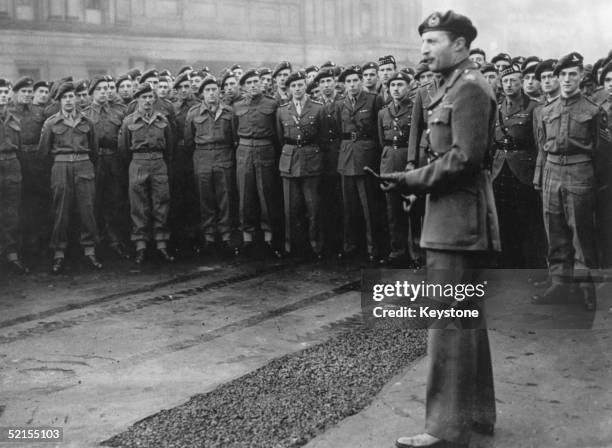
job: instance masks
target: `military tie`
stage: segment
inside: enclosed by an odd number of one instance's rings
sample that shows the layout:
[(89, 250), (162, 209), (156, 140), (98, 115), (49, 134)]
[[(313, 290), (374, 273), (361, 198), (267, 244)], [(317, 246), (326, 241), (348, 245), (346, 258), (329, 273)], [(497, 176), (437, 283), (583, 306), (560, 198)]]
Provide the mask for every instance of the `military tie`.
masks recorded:
[(296, 102), (295, 104), (297, 115), (300, 116), (301, 114), (302, 107), (300, 102)]
[(352, 109), (355, 109), (355, 106), (356, 100), (354, 96), (349, 96), (350, 101)]

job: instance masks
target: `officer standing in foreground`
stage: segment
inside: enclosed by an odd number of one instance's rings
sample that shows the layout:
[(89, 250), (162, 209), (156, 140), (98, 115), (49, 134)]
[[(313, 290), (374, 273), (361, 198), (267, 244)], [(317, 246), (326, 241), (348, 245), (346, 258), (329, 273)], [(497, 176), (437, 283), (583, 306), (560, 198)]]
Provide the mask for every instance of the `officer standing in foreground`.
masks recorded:
[(286, 81), (289, 88), (292, 100), (277, 109), (277, 132), (282, 148), (279, 164), (279, 169), (283, 182), (285, 221), (285, 251), (291, 253), (299, 236), (298, 225), (303, 215), (301, 210), (306, 209), (308, 236), (312, 253), (316, 259), (322, 259), (322, 238), (320, 226), (320, 185), (323, 159), (320, 145), (320, 131), (323, 114), (323, 105), (306, 97), (306, 74), (298, 71), (290, 74)]
[(95, 245), (98, 241), (98, 231), (94, 212), (95, 194), (95, 185), (94, 164), (98, 151), (98, 141), (93, 123), (77, 110), (75, 88), (74, 83), (66, 82), (58, 87), (55, 99), (59, 102), (60, 111), (46, 120), (43, 126), (39, 146), (40, 157), (53, 161), (51, 176), (53, 227), (50, 246), (54, 250), (52, 270), (52, 274), (58, 274), (64, 269), (65, 253), (68, 243), (68, 232), (74, 205), (78, 209), (80, 229), (80, 243), (83, 248), (86, 262), (91, 269), (102, 269), (95, 255)]
[(548, 263), (552, 284), (543, 295), (536, 295), (531, 299), (536, 305), (566, 300), (572, 291), (578, 293), (586, 309), (592, 312), (596, 307), (595, 288), (591, 281), (590, 270), (598, 265), (595, 242), (596, 230), (594, 218), (596, 207), (596, 190), (605, 188), (609, 180), (608, 162), (610, 155), (610, 136), (606, 114), (601, 107), (582, 95), (579, 87), (583, 69), (583, 57), (574, 51), (560, 59), (554, 70), (554, 74), (559, 76), (561, 87), (561, 96), (545, 106), (542, 113), (543, 121), (543, 157), (545, 161), (543, 171), (534, 177), (534, 188), (542, 190), (545, 226), (549, 244), (548, 251)]
[(124, 163), (129, 165), (129, 196), (132, 225), (131, 240), (135, 243), (136, 253), (135, 263), (139, 265), (144, 262), (148, 242), (153, 239), (160, 257), (168, 263), (175, 260), (167, 251), (167, 243), (170, 238), (170, 232), (167, 226), (170, 199), (167, 167), (174, 145), (169, 122), (162, 113), (153, 109), (155, 98), (154, 89), (146, 82), (133, 94), (138, 104), (136, 111), (124, 119), (119, 136), (119, 149)]
[[(421, 244), (426, 250), (428, 282), (438, 284), (472, 283), (488, 252), (501, 249), (491, 182), (486, 167), (487, 155), (491, 149), (496, 110), (495, 96), (474, 63), (468, 59), (469, 46), (478, 33), (467, 17), (449, 11), (432, 13), (418, 28), (423, 40), (422, 53), (431, 70), (442, 75), (441, 84), (428, 109), (431, 163), (411, 171), (380, 175), (385, 181), (383, 188), (409, 194), (428, 194)], [(429, 329), (428, 354), (430, 358), (427, 387), (425, 432), (413, 437), (401, 437), (395, 442), (398, 448), (427, 447), (468, 447), (472, 429), (492, 435), (496, 416), (491, 359), (487, 331), (482, 322), (463, 322), (463, 329)], [(444, 298), (435, 298), (444, 303)]]

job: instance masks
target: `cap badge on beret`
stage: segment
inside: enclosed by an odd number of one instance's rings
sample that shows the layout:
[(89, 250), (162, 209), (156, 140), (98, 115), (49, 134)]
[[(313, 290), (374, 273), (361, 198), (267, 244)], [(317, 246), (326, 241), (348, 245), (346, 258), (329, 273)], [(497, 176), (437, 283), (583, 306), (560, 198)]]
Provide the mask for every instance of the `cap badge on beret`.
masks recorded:
[(440, 23), (440, 18), (438, 14), (434, 13), (428, 20), (428, 26), (433, 27), (435, 27), (439, 25)]
[(576, 54), (573, 54), (572, 57), (572, 62), (577, 63), (581, 62), (580, 61), (578, 57), (577, 58)]

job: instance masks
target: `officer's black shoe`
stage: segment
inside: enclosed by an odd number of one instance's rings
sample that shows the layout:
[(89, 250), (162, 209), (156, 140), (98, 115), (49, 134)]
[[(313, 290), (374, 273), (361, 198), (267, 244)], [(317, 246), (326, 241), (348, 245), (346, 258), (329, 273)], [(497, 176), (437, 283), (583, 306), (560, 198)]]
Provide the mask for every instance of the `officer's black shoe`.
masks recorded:
[(568, 284), (554, 284), (547, 289), (543, 294), (537, 294), (531, 297), (531, 303), (537, 305), (566, 303), (569, 299), (571, 290)]
[(125, 260), (129, 260), (130, 256), (126, 249), (120, 244), (114, 244), (109, 247), (118, 259)]
[(102, 265), (97, 259), (94, 255), (86, 255), (85, 258), (85, 262), (88, 267), (93, 270), (98, 270), (102, 269)]
[(54, 275), (60, 274), (63, 271), (65, 259), (63, 257), (59, 257), (54, 259), (52, 264), (51, 273)]
[(18, 260), (12, 260), (8, 262), (9, 267), (12, 273), (18, 275), (24, 275), (29, 273), (30, 272), (28, 268), (23, 264), (21, 260), (17, 259)]
[(175, 261), (175, 258), (169, 254), (167, 250), (164, 248), (158, 248), (157, 251), (161, 259), (166, 262), (171, 263)]
[(141, 265), (144, 263), (145, 259), (145, 249), (140, 249), (136, 251), (135, 261), (134, 259), (134, 261), (136, 265)]

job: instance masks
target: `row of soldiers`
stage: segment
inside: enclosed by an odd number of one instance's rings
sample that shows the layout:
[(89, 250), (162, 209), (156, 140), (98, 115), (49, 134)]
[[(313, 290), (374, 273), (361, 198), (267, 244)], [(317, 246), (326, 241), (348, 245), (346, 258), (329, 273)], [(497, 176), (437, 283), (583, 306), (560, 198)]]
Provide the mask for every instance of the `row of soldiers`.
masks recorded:
[[(325, 250), (341, 258), (354, 256), (363, 244), (370, 261), (385, 261), (394, 267), (420, 262), (419, 238), (424, 199), (381, 192), (374, 177), (364, 171), (365, 166), (384, 173), (414, 169), (437, 158), (428, 150), (428, 106), (438, 90), (438, 79), (423, 62), (414, 69), (398, 69), (394, 56), (383, 56), (376, 62), (341, 68), (331, 62), (293, 72), (290, 62), (280, 62), (274, 70), (229, 68), (216, 79), (206, 71), (183, 66), (175, 78), (154, 69), (142, 73), (135, 69), (116, 79), (101, 75), (88, 82), (73, 82), (68, 78), (52, 85), (23, 78), (12, 84), (3, 79), (0, 94), (6, 139), (2, 150), (3, 184), (3, 228), (0, 249), (14, 270), (26, 270), (19, 256), (20, 234), (38, 249), (45, 243), (45, 218), (51, 208), (52, 272), (62, 272), (71, 219), (78, 214), (79, 239), (90, 267), (101, 268), (94, 249), (101, 237), (118, 256), (126, 258), (126, 217), (129, 213), (136, 263), (142, 263), (151, 241), (163, 260), (174, 260), (167, 244), (173, 232), (177, 248), (199, 238), (198, 250), (203, 253), (216, 243), (231, 252), (231, 235), (238, 223), (242, 234), (241, 251), (251, 252), (259, 234), (275, 257), (294, 252), (304, 242), (313, 258), (322, 258)], [(560, 95), (559, 62), (531, 57), (516, 60), (505, 54), (496, 55), (488, 64), (483, 50), (471, 49), (470, 59), (477, 63), (499, 98), (495, 151), (490, 155), (504, 251), (500, 267), (536, 267), (545, 265), (545, 224), (550, 244), (562, 223), (543, 223), (541, 197), (532, 188), (543, 189), (543, 167), (553, 148), (547, 148), (544, 109)], [(580, 55), (574, 54), (580, 68), (579, 87), (609, 109), (611, 61), (600, 61), (589, 71), (584, 69)], [(584, 253), (584, 248), (573, 248), (576, 231), (571, 228), (563, 243), (563, 257)], [(549, 264), (561, 250), (555, 247), (547, 252)], [(46, 88), (56, 101), (43, 103)], [(591, 89), (588, 73), (602, 86)], [(23, 227), (18, 226), (20, 209), (23, 213)], [(583, 209), (576, 209), (576, 216), (586, 216)], [(8, 104), (9, 89), (13, 91), (12, 104)], [(22, 207), (16, 206), (23, 191)]]

